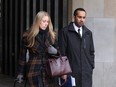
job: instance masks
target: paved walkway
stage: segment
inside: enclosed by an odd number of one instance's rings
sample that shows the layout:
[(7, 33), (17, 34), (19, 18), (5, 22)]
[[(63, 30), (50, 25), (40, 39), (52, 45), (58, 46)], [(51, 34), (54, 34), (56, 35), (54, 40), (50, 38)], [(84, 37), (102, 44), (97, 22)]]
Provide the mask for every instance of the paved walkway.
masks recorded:
[[(0, 74), (0, 87), (13, 87), (14, 80), (15, 78), (10, 77), (6, 76)], [(16, 87), (24, 87), (24, 83), (18, 83), (17, 82)], [(28, 86), (27, 85), (27, 87), (28, 87)]]

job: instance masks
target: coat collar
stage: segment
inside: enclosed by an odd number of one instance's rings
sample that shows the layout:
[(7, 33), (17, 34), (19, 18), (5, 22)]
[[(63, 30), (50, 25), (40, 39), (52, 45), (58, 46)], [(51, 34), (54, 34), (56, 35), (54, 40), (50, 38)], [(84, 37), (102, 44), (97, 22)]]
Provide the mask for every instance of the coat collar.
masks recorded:
[[(74, 32), (76, 32), (73, 25), (73, 23), (72, 21), (69, 25), (68, 30)], [(82, 27), (82, 31), (83, 35), (88, 31), (90, 30), (84, 25)]]

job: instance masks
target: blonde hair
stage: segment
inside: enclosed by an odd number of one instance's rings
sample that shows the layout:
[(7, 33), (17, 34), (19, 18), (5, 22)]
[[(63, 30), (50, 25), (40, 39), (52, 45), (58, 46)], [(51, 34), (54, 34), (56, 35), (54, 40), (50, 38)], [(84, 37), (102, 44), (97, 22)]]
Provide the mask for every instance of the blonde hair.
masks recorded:
[(44, 16), (48, 16), (49, 18), (49, 22), (48, 27), (50, 35), (50, 36), (52, 43), (52, 45), (55, 41), (56, 36), (55, 38), (55, 32), (53, 30), (53, 26), (51, 20), (51, 19), (48, 13), (44, 11), (41, 11), (36, 14), (38, 15), (36, 15), (32, 25), (30, 29), (25, 33), (24, 34), (23, 36), (26, 37), (27, 43), (27, 47), (33, 47), (35, 43), (35, 38), (39, 32), (39, 28), (40, 30), (39, 26), (41, 21)]

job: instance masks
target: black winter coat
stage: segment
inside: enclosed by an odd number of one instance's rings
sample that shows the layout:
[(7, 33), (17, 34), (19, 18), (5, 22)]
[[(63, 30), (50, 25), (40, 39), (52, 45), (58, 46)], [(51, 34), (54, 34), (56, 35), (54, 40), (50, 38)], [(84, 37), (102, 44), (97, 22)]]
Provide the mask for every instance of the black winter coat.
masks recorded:
[(82, 39), (75, 30), (73, 26), (73, 23), (70, 23), (69, 25), (64, 28), (60, 31), (59, 32), (59, 44), (60, 50), (62, 55), (67, 55), (69, 59), (71, 66), (72, 70), (72, 74), (71, 74), (74, 78), (75, 76), (76, 82), (76, 87), (92, 87), (92, 74), (94, 66), (94, 47), (93, 43), (92, 32), (84, 26), (82, 26)]

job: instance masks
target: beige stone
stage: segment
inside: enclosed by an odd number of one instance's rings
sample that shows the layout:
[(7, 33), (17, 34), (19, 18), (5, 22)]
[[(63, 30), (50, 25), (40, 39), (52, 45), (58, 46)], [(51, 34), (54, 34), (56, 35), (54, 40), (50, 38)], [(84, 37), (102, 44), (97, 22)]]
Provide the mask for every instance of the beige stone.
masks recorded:
[(116, 0), (104, 0), (104, 17), (115, 17), (116, 19)]

